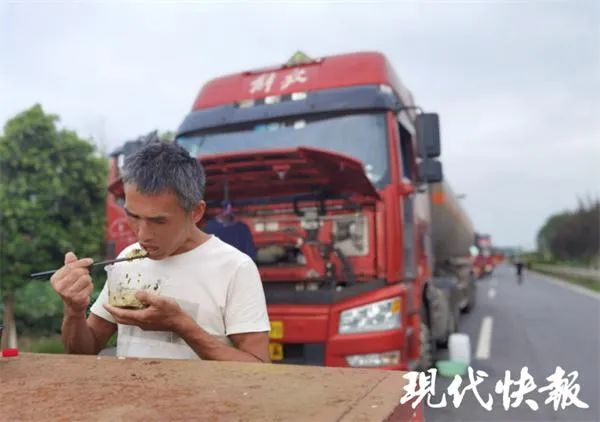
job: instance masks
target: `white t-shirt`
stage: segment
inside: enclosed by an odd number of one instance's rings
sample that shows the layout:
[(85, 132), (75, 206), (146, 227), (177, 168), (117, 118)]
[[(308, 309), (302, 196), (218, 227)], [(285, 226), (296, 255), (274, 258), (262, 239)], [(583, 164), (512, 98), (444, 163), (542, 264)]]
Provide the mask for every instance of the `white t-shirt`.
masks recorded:
[[(258, 270), (251, 258), (213, 235), (209, 240), (187, 252), (160, 260), (142, 259), (134, 261), (144, 273), (155, 275), (163, 280), (160, 295), (175, 299), (184, 311), (195, 320), (201, 328), (224, 343), (230, 345), (229, 334), (269, 331), (270, 327), (263, 288)], [(138, 327), (118, 324), (117, 356), (135, 357), (186, 359), (198, 358), (197, 354), (176, 333), (163, 331), (145, 331)], [(91, 308), (91, 312), (108, 321), (116, 323), (111, 314), (106, 311), (102, 305), (108, 302), (108, 287), (106, 283), (98, 298)], [(132, 249), (140, 247), (137, 243), (126, 247), (118, 256), (123, 257)], [(134, 262), (114, 264), (131, 266)]]

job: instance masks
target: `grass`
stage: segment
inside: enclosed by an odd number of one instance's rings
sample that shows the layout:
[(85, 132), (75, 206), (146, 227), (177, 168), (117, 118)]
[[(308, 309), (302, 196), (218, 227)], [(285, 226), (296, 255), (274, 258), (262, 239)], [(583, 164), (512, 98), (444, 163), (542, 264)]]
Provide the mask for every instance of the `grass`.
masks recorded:
[(575, 275), (566, 275), (562, 273), (555, 272), (551, 270), (537, 268), (534, 264), (531, 270), (544, 274), (555, 277), (560, 279), (600, 293), (600, 282), (596, 279), (583, 276)]
[[(19, 337), (18, 341), (20, 350), (23, 352), (38, 353), (48, 353), (59, 354), (66, 353), (60, 335), (54, 335), (54, 336), (44, 337)], [(116, 347), (117, 334), (115, 333), (109, 340), (105, 348)]]
[(60, 336), (51, 336), (49, 337), (20, 337), (18, 341), (20, 350), (24, 352), (39, 353), (52, 353), (57, 354), (64, 353), (64, 347)]
[(114, 333), (108, 341), (105, 347), (106, 348), (112, 348), (117, 346), (117, 333)]

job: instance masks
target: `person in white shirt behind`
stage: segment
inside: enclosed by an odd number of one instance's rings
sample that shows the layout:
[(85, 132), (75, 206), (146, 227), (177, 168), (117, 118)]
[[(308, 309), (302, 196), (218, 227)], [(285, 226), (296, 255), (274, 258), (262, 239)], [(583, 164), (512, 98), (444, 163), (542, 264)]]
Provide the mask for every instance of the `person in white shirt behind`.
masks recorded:
[(89, 267), (93, 261), (89, 258), (80, 259), (71, 252), (66, 253), (64, 266), (51, 277), (51, 284), (64, 302), (62, 337), (67, 352), (79, 354), (97, 354), (118, 328), (117, 356), (184, 359), (193, 358), (228, 361), (269, 362), (268, 342), (269, 322), (261, 280), (256, 266), (250, 257), (217, 238), (201, 231), (197, 225), (205, 214), (206, 204), (203, 200), (205, 177), (201, 164), (176, 144), (154, 142), (128, 157), (124, 167), (125, 208), (130, 226), (137, 236), (138, 242), (123, 250), (119, 257), (126, 256), (131, 250), (141, 247), (148, 252), (148, 257), (134, 261), (145, 274), (165, 275), (169, 280), (159, 293), (136, 292), (137, 299), (149, 306), (142, 310), (121, 309), (108, 305), (108, 290), (106, 284), (86, 319), (86, 310), (93, 287)]

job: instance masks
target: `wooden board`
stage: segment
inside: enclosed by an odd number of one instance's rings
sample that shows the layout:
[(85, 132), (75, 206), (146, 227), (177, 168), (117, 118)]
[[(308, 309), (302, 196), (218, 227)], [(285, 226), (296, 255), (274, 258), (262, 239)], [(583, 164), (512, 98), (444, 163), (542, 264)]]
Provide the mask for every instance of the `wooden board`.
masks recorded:
[(16, 358), (0, 358), (0, 420), (162, 420), (316, 421), (372, 421), (383, 420), (416, 421), (422, 419), (422, 408), (415, 412), (409, 405), (399, 406), (404, 380), (401, 372), (376, 370), (245, 363), (177, 360), (123, 359), (108, 357), (60, 355), (24, 354)]

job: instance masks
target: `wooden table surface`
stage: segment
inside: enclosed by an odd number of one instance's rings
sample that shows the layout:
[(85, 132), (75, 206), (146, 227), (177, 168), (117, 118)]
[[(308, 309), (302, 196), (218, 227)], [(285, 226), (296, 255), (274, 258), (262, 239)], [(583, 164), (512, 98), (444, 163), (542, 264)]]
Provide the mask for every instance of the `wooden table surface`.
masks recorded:
[(123, 359), (109, 357), (31, 354), (23, 354), (15, 358), (0, 358), (0, 420), (16, 421), (25, 420), (145, 420), (157, 420), (324, 421), (367, 421), (390, 420), (407, 421), (422, 420), (422, 409), (418, 408), (416, 412), (408, 405), (399, 406), (403, 391), (404, 379), (401, 372), (364, 369), (330, 368), (285, 365), (179, 360)]

